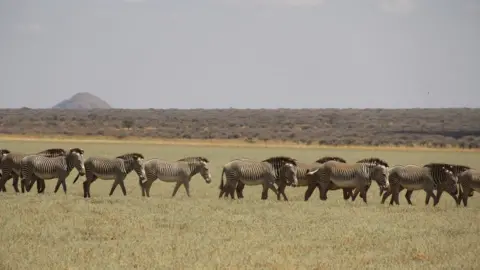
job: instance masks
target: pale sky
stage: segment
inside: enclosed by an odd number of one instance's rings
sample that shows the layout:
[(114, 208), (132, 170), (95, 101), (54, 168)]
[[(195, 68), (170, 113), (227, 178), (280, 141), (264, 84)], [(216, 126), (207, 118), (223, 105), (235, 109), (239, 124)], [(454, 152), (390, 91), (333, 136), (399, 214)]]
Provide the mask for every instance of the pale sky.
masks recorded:
[(438, 107), (478, 107), (480, 97), (480, 0), (199, 0), (0, 0), (0, 107), (17, 108), (24, 106), (35, 108), (48, 108), (78, 92), (90, 92), (118, 108), (383, 108)]

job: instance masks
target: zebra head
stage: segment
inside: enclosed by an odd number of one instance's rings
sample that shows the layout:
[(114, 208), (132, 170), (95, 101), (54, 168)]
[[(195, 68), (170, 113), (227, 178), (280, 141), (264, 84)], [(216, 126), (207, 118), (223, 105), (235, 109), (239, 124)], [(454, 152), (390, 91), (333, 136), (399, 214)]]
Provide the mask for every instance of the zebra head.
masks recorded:
[(380, 195), (389, 188), (389, 166), (387, 162), (381, 159), (373, 157), (369, 158), (366, 158), (358, 161), (355, 163), (359, 163), (368, 164), (370, 168), (370, 179), (371, 179), (377, 182), (380, 188)]
[(79, 175), (85, 175), (84, 156), (83, 157), (84, 151), (84, 150), (80, 148), (73, 148), (71, 149), (70, 149), (67, 156), (66, 155), (67, 160), (68, 160), (73, 163), (73, 165), (77, 170), (79, 173)]
[(287, 185), (292, 185), (290, 186), (294, 187), (298, 186), (297, 169), (297, 166), (291, 163), (285, 163), (283, 167), (282, 166), (282, 171), (284, 175), (287, 180)]
[(9, 150), (5, 149), (0, 149), (0, 165), (1, 163), (3, 158), (9, 154), (10, 152)]
[(200, 173), (200, 174), (207, 184), (211, 183), (211, 175), (209, 171), (209, 166), (208, 168), (209, 161), (207, 158), (203, 157), (187, 157), (180, 159), (177, 161), (187, 162), (191, 170), (192, 176), (198, 173)]
[(123, 155), (115, 157), (118, 159), (123, 159), (127, 173), (131, 172), (132, 169), (136, 172), (139, 178), (140, 183), (141, 182), (146, 179), (144, 157), (142, 154), (138, 153), (128, 153)]
[(278, 181), (282, 173), (286, 180), (286, 184), (295, 187), (298, 185), (297, 172), (297, 163), (295, 159), (289, 157), (281, 156), (274, 156), (276, 157), (271, 157), (262, 161), (263, 162), (267, 162), (271, 164), (274, 170), (276, 176)]
[(133, 153), (132, 156), (134, 163), (133, 162), (134, 169), (138, 176), (140, 181), (144, 181), (146, 179), (145, 166), (144, 161), (144, 157), (142, 154), (138, 153)]

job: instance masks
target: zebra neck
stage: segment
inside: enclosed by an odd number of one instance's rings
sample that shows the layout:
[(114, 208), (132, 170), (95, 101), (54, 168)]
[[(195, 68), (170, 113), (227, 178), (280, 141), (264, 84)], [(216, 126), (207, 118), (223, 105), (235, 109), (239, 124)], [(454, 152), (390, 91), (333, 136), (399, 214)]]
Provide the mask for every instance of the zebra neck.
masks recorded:
[(190, 173), (189, 171), (190, 178), (191, 177), (192, 177), (198, 173), (199, 173), (199, 168), (200, 168), (197, 164), (189, 163), (188, 165)]
[(131, 172), (133, 169), (133, 160), (131, 159), (127, 159), (129, 160), (124, 160), (124, 164), (125, 170), (127, 174)]
[(74, 166), (73, 161), (71, 157), (72, 156), (68, 156), (66, 157), (65, 157), (67, 168), (67, 172), (71, 172)]

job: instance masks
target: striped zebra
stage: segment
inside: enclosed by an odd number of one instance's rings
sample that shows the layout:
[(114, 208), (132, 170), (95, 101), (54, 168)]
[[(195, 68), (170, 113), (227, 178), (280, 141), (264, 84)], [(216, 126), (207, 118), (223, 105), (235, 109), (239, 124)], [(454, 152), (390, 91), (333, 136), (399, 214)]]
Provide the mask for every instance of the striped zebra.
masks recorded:
[[(90, 185), (98, 179), (107, 180), (115, 180), (110, 191), (109, 196), (111, 196), (118, 185), (120, 185), (123, 195), (126, 196), (126, 189), (124, 183), (125, 178), (131, 171), (135, 171), (139, 177), (139, 183), (142, 188), (141, 182), (145, 179), (144, 155), (137, 153), (126, 153), (128, 154), (121, 155), (114, 158), (96, 157), (89, 157), (85, 162), (85, 172), (86, 180), (83, 182), (84, 198), (90, 198)], [(78, 178), (78, 177), (74, 180), (74, 184)]]
[(466, 170), (461, 173), (460, 174), (458, 178), (459, 185), (461, 186), (460, 193), (458, 197), (457, 205), (461, 205), (460, 204), (462, 201), (465, 208), (466, 207), (468, 202), (468, 198), (472, 196), (474, 191), (479, 192), (480, 192), (480, 171), (471, 168)]
[[(281, 170), (285, 170), (285, 174), (288, 184), (295, 186), (299, 183), (296, 174), (296, 160), (288, 157), (276, 156), (277, 157), (272, 157), (259, 162), (251, 160), (233, 160), (223, 166), (221, 178), (221, 183), (219, 187), (220, 191), (219, 199), (225, 193), (230, 194), (231, 198), (234, 199), (234, 192), (237, 188), (237, 184), (241, 182), (246, 185), (262, 185), (263, 187), (261, 199), (265, 201), (268, 197), (268, 189), (270, 189), (277, 195), (277, 199), (280, 199), (280, 196), (275, 185), (281, 171)], [(224, 184), (224, 175), (226, 179)]]
[[(305, 202), (309, 199), (316, 187), (320, 190), (320, 186), (313, 177), (307, 177), (306, 173), (311, 170), (316, 169), (319, 165), (331, 160), (335, 160), (339, 162), (346, 163), (346, 161), (340, 157), (326, 156), (316, 160), (313, 164), (301, 163), (297, 162), (297, 174), (298, 186), (306, 186), (308, 187), (305, 193)], [(283, 196), (284, 200), (288, 201), (288, 199), (285, 193), (285, 189), (287, 185), (287, 180), (284, 174), (286, 168), (282, 169), (284, 170), (279, 170), (278, 174), (279, 176), (276, 182), (278, 189), (278, 197)], [(240, 181), (237, 185), (236, 192), (238, 198), (243, 198), (243, 191), (245, 184)], [(352, 194), (352, 189), (344, 188), (343, 191), (345, 200), (349, 199)], [(340, 189), (332, 183), (327, 187), (331, 190)], [(229, 194), (224, 193), (225, 197)]]
[[(73, 168), (76, 168), (80, 174), (85, 174), (85, 169), (83, 159), (84, 149), (76, 148), (70, 149), (66, 155), (54, 157), (47, 157), (40, 155), (33, 155), (25, 156), (21, 161), (21, 166), (22, 184), (26, 186), (29, 192), (34, 183), (40, 179), (43, 180), (48, 180), (58, 178), (54, 191), (56, 194), (61, 184), (65, 195), (66, 193), (66, 185), (65, 181)], [(42, 193), (45, 188), (43, 183), (43, 188)]]
[(187, 196), (190, 197), (190, 182), (192, 177), (199, 173), (203, 178), (207, 184), (211, 183), (211, 176), (208, 165), (209, 161), (206, 157), (196, 156), (194, 157), (186, 157), (173, 162), (159, 159), (151, 159), (145, 163), (146, 181), (142, 183), (142, 196), (150, 197), (150, 190), (153, 182), (158, 179), (165, 182), (176, 182), (172, 195), (173, 198), (182, 184), (185, 188)]
[[(243, 193), (243, 192), (245, 185), (243, 182), (239, 181), (235, 190), (237, 194), (237, 198), (240, 199), (244, 198)], [(219, 198), (220, 197), (224, 196), (226, 198), (229, 194), (229, 192), (226, 192), (228, 187), (224, 186), (224, 187), (220, 192)], [(230, 161), (230, 162), (235, 161), (247, 161), (258, 162), (249, 158), (238, 158)]]
[[(59, 148), (51, 148), (34, 154), (30, 154), (11, 152), (6, 153), (1, 160), (1, 164), (2, 176), (0, 180), (0, 191), (6, 192), (5, 185), (9, 179), (13, 178), (13, 185), (15, 192), (19, 193), (18, 185), (18, 181), (21, 174), (21, 161), (25, 156), (32, 155), (39, 155), (47, 157), (55, 157), (62, 156), (66, 155), (66, 150)], [(42, 191), (41, 187), (45, 185), (42, 181), (37, 182), (37, 187), (38, 193)], [(22, 185), (22, 193), (25, 191), (25, 187), (26, 186)]]
[[(388, 196), (392, 195), (391, 205), (394, 201), (399, 206), (399, 193), (402, 188), (407, 190), (405, 197), (409, 205), (412, 205), (411, 196), (414, 190), (424, 190), (426, 194), (425, 204), (428, 205), (430, 198), (434, 198), (434, 207), (438, 204), (440, 197), (445, 189), (457, 202), (456, 194), (458, 193), (457, 182), (457, 178), (453, 173), (453, 172), (443, 165), (428, 164), (422, 167), (414, 165), (396, 166), (390, 169), (389, 176), (390, 188), (383, 194), (381, 202), (383, 204), (388, 197)], [(435, 189), (437, 190), (437, 195), (433, 194)]]
[(327, 200), (326, 193), (331, 182), (340, 188), (356, 188), (352, 196), (352, 200), (360, 193), (364, 202), (367, 203), (366, 188), (373, 179), (382, 188), (386, 188), (389, 186), (388, 177), (388, 168), (383, 164), (387, 162), (382, 161), (381, 163), (375, 162), (368, 163), (364, 162), (351, 164), (342, 163), (337, 161), (327, 161), (317, 169), (307, 172), (307, 175), (313, 175), (318, 174), (317, 178), (321, 188), (321, 200)]
[[(319, 167), (318, 164), (323, 164), (328, 161), (336, 161), (342, 163), (346, 163), (346, 160), (340, 157), (329, 156), (325, 156), (315, 161), (316, 164), (311, 168), (307, 168), (304, 173), (304, 177), (308, 187), (305, 193), (304, 200), (307, 201), (311, 196), (316, 187), (321, 195), (322, 192), (318, 177), (314, 177), (318, 174), (307, 174), (308, 172), (313, 171)], [(348, 200), (353, 194), (353, 189), (349, 188), (342, 188), (344, 200)], [(327, 190), (336, 190), (341, 189), (330, 181), (328, 187), (327, 185)], [(298, 173), (297, 171), (297, 175), (302, 175), (303, 173)], [(325, 191), (325, 195), (324, 199), (327, 199)], [(322, 196), (319, 197), (322, 199)]]
[[(431, 167), (433, 166), (438, 167), (438, 166), (442, 167), (442, 166), (447, 169), (453, 173), (455, 177), (459, 177), (461, 173), (462, 173), (467, 170), (471, 168), (470, 167), (461, 165), (457, 165), (444, 163), (430, 163), (423, 166), (426, 167)], [(462, 197), (462, 188), (459, 182), (458, 184), (458, 192), (459, 190), (458, 198)], [(413, 190), (408, 191), (408, 189), (406, 195), (405, 193), (405, 198), (411, 198), (411, 196), (413, 192)], [(390, 200), (390, 201), (391, 206), (394, 202), (393, 195)], [(401, 186), (399, 188), (399, 192), (401, 192), (404, 188), (405, 187)], [(469, 197), (473, 196), (473, 191), (471, 191), (468, 195)], [(390, 193), (386, 195), (386, 198), (392, 194)], [(436, 187), (433, 189), (436, 190)]]

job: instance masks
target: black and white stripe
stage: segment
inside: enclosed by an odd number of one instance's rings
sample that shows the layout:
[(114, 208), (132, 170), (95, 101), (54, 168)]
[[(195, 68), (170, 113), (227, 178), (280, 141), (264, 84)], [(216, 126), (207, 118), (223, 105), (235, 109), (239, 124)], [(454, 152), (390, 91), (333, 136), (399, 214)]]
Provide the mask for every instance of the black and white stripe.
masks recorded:
[[(83, 150), (79, 148), (72, 148), (66, 155), (54, 157), (48, 157), (40, 155), (29, 155), (24, 157), (21, 161), (22, 186), (27, 186), (27, 190), (28, 192), (36, 181), (49, 180), (54, 178), (58, 178), (57, 184), (55, 188), (56, 193), (61, 183), (64, 192), (66, 193), (66, 187), (65, 180), (68, 176), (74, 167), (76, 167), (80, 174), (84, 174), (85, 170), (83, 160)], [(43, 185), (44, 190), (44, 183), (39, 182), (38, 185)]]
[[(98, 179), (107, 180), (114, 180), (110, 193), (110, 197), (118, 185), (120, 185), (123, 195), (126, 195), (126, 189), (124, 185), (124, 180), (130, 172), (135, 171), (139, 177), (139, 183), (145, 179), (144, 156), (139, 153), (128, 153), (114, 158), (96, 157), (89, 157), (85, 162), (85, 173), (86, 179), (83, 183), (84, 195), (85, 198), (90, 197), (90, 185)], [(73, 183), (77, 182), (78, 176), (77, 176)]]
[[(224, 165), (222, 172), (219, 197), (222, 197), (225, 192), (230, 195), (233, 200), (234, 198), (234, 191), (240, 183), (243, 185), (263, 185), (263, 189), (261, 198), (264, 200), (268, 198), (268, 189), (274, 191), (277, 196), (277, 199), (280, 199), (280, 195), (277, 190), (274, 184), (282, 173), (287, 176), (287, 181), (292, 183), (295, 186), (298, 182), (296, 174), (296, 160), (288, 157), (276, 156), (261, 161), (245, 160), (234, 160)], [(225, 186), (224, 183), (224, 174), (226, 178)], [(237, 189), (237, 196), (240, 195)]]
[(209, 162), (208, 158), (196, 156), (198, 157), (186, 157), (173, 162), (159, 159), (151, 159), (145, 163), (146, 181), (140, 185), (142, 185), (142, 196), (150, 197), (150, 190), (154, 181), (158, 179), (165, 182), (176, 183), (176, 184), (173, 190), (172, 197), (174, 197), (182, 183), (184, 186), (188, 197), (190, 197), (189, 183), (192, 177), (199, 173), (208, 185), (211, 181), (211, 176), (208, 166)]

